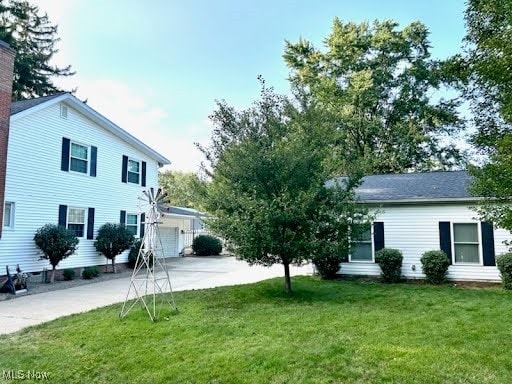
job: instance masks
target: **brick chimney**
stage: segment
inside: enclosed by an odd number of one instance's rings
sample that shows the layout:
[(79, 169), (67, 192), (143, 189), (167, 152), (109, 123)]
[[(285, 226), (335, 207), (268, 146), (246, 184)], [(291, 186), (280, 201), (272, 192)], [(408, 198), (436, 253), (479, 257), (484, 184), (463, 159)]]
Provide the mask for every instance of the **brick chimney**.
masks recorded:
[(0, 40), (0, 238), (2, 233), (5, 201), (5, 192), (6, 170), (8, 142), (11, 102), (12, 96), (13, 75), (15, 51), (6, 43)]

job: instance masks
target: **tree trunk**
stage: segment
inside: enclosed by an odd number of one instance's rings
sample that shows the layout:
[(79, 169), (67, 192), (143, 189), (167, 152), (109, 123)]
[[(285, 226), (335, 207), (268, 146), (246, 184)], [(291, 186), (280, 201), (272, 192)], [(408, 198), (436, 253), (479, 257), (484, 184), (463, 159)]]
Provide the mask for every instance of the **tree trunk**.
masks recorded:
[(285, 271), (285, 289), (286, 293), (290, 295), (292, 294), (291, 281), (290, 276), (289, 263), (283, 263)]
[(116, 257), (112, 258), (112, 269), (114, 274), (116, 273), (115, 258)]
[(50, 281), (50, 283), (52, 283), (53, 285), (55, 276), (55, 271), (56, 267), (54, 266), (52, 266), (52, 273)]

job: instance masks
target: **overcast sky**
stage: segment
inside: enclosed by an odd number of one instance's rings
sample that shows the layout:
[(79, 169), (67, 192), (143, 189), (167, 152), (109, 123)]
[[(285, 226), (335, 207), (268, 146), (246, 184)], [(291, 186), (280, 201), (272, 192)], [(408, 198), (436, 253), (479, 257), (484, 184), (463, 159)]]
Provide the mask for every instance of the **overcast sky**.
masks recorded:
[(224, 99), (230, 104), (243, 109), (259, 96), (258, 75), (262, 75), (268, 84), (284, 94), (288, 89), (288, 71), (282, 59), (285, 39), (295, 42), (302, 36), (319, 46), (330, 31), (335, 15), (343, 21), (372, 21), (376, 19), (394, 19), (403, 26), (417, 19), (425, 23), (431, 32), (432, 54), (438, 58), (444, 58), (459, 51), (464, 33), (464, 0), (432, 0), (428, 1), (400, 0), (339, 0), (335, 1), (275, 0), (84, 0), (32, 0), (59, 28), (59, 50), (55, 62), (61, 65), (71, 64), (77, 75), (58, 83), (67, 89), (78, 88), (77, 97), (88, 100), (90, 106), (171, 160), (173, 170), (197, 171), (201, 158), (193, 142), (207, 143), (212, 129), (208, 117), (215, 108), (215, 99)]

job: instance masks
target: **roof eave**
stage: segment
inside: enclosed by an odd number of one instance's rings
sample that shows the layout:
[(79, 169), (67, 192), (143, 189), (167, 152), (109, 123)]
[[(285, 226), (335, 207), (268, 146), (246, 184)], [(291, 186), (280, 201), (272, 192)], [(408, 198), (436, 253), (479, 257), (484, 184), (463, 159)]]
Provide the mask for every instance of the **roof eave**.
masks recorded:
[(139, 140), (111, 121), (106, 118), (89, 106), (70, 94), (66, 93), (30, 108), (24, 110), (18, 113), (11, 115), (11, 121), (15, 121), (25, 116), (57, 103), (63, 102), (77, 109), (99, 125), (119, 138), (145, 153), (162, 165), (172, 164), (168, 159), (151, 148)]
[(359, 200), (360, 203), (372, 205), (399, 205), (428, 204), (452, 204), (473, 203), (481, 201), (483, 199), (480, 197), (459, 197), (455, 198), (418, 198), (396, 199), (384, 199), (380, 200), (375, 199)]

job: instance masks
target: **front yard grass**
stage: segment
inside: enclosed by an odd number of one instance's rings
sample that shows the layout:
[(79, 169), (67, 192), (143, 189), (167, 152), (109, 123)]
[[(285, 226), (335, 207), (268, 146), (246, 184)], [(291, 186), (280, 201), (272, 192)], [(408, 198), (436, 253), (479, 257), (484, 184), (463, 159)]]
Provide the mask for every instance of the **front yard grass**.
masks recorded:
[(498, 289), (460, 289), (448, 285), (439, 287), (411, 284), (386, 285), (374, 282), (354, 281), (322, 281), (313, 277), (297, 277), (293, 279), (294, 296), (288, 298), (282, 291), (282, 278), (249, 285), (176, 293), (176, 299), (180, 313), (152, 324), (145, 313), (137, 307), (122, 321), (118, 319), (120, 304), (61, 319), (8, 336), (0, 337), (0, 370), (47, 371), (52, 383), (86, 382), (91, 383), (427, 383), (509, 383), (512, 378), (512, 294)]

